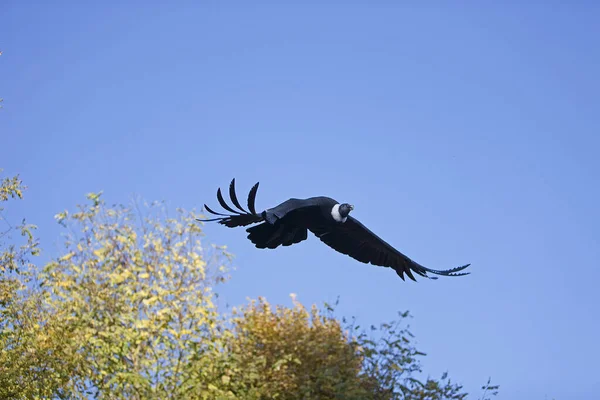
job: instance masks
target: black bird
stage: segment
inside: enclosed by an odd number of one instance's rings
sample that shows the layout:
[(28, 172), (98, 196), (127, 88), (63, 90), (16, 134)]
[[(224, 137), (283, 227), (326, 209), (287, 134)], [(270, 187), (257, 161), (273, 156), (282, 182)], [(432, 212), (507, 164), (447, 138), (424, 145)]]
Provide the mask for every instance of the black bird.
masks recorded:
[(458, 276), (467, 275), (467, 272), (460, 272), (471, 264), (447, 270), (435, 270), (427, 268), (413, 261), (376, 235), (356, 219), (349, 215), (355, 207), (347, 203), (340, 203), (332, 198), (320, 196), (303, 199), (292, 198), (274, 207), (257, 214), (255, 207), (255, 200), (259, 184), (257, 182), (251, 189), (247, 198), (248, 212), (240, 205), (235, 192), (235, 178), (229, 185), (229, 193), (232, 203), (238, 210), (234, 209), (226, 203), (219, 188), (217, 192), (217, 198), (221, 206), (232, 214), (230, 215), (215, 212), (205, 204), (205, 209), (210, 213), (220, 217), (205, 220), (197, 219), (204, 222), (215, 221), (230, 228), (260, 223), (245, 230), (249, 233), (248, 238), (256, 247), (273, 249), (279, 246), (289, 246), (307, 239), (307, 232), (311, 231), (323, 242), (338, 252), (345, 254), (361, 262), (392, 268), (404, 281), (404, 272), (414, 281), (413, 272), (430, 279), (438, 279), (434, 277), (429, 277), (426, 273), (448, 276)]

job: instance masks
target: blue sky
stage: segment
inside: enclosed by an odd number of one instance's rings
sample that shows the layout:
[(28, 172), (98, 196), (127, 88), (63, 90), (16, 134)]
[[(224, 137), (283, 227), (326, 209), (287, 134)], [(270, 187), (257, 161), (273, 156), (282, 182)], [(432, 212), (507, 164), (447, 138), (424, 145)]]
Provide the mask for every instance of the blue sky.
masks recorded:
[(403, 282), (389, 269), (364, 265), (329, 249), (314, 238), (293, 247), (272, 251), (256, 250), (243, 232), (214, 225), (206, 226), (207, 241), (227, 245), (236, 256), (234, 277), (222, 290), (222, 298), (230, 304), (243, 304), (247, 297), (265, 296), (270, 302), (290, 304), (290, 292), (307, 304), (340, 299), (339, 315), (356, 316), (364, 326), (395, 318), (397, 311), (410, 309), (419, 347), (429, 355), (422, 362), (433, 377), (445, 371), (476, 395), (489, 375), (501, 386), (501, 399), (591, 399), (600, 391), (597, 362), (600, 357), (597, 283), (600, 278), (599, 186), (600, 66), (600, 8), (594, 5), (508, 4), (501, 6), (402, 3), (396, 6), (358, 2), (321, 5), (192, 5), (186, 2), (161, 6), (152, 2), (114, 5), (4, 1), (0, 6), (0, 96), (5, 100), (0, 115), (1, 166), (8, 174), (19, 173), (29, 187), (26, 200), (10, 209), (12, 219), (25, 215), (39, 226), (46, 258), (57, 254), (58, 229), (52, 215), (83, 201), (86, 192), (103, 190), (110, 201), (126, 202), (135, 194), (149, 200), (166, 200), (171, 207), (200, 208), (204, 202), (216, 205), (215, 191), (236, 177), (240, 194), (260, 180), (257, 208), (271, 207), (288, 198), (326, 195), (355, 204), (353, 215), (417, 262), (438, 270), (472, 262), (471, 275), (460, 278)]

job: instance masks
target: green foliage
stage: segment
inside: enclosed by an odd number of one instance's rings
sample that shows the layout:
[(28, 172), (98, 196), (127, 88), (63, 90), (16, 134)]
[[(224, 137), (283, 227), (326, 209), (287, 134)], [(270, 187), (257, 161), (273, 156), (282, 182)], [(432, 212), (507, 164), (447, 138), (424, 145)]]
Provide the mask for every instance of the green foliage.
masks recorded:
[[(65, 393), (76, 398), (85, 398), (89, 392), (111, 397), (117, 394), (121, 398), (166, 398), (186, 389), (185, 381), (189, 379), (182, 371), (192, 357), (210, 349), (217, 321), (212, 291), (215, 283), (224, 281), (221, 267), (211, 274), (202, 256), (204, 252), (200, 242), (201, 229), (195, 221), (196, 215), (179, 209), (173, 219), (156, 205), (146, 207), (150, 214), (142, 216), (140, 208), (106, 207), (98, 194), (88, 194), (89, 203), (72, 215), (65, 211), (55, 218), (70, 231), (65, 238), (64, 254), (44, 267), (36, 277), (41, 283), (42, 289), (22, 291), (20, 298), (15, 292), (6, 313), (1, 337), (3, 352), (0, 358), (3, 373), (0, 383), (0, 398), (6, 398), (20, 392), (24, 398), (39, 396), (44, 397)], [(223, 250), (216, 248), (214, 259), (220, 260), (228, 256)]]
[[(215, 330), (218, 320), (212, 293), (214, 284), (223, 281), (222, 267), (209, 269), (202, 256), (204, 252), (200, 240), (201, 231), (194, 213), (178, 210), (173, 218), (157, 204), (146, 207), (150, 212), (143, 216), (138, 205), (130, 209), (122, 207), (106, 208), (99, 194), (88, 194), (91, 205), (81, 207), (75, 214), (61, 213), (55, 217), (73, 232), (66, 238), (64, 255), (44, 268), (43, 281), (50, 294), (47, 303), (52, 314), (62, 320), (78, 345), (77, 352), (84, 372), (71, 381), (76, 392), (118, 393), (125, 398), (181, 398), (188, 390), (191, 379), (185, 368), (192, 358), (210, 350), (215, 340)], [(217, 249), (217, 261), (228, 255), (221, 250)]]
[(366, 379), (361, 376), (361, 364), (362, 360), (355, 343), (351, 341), (337, 320), (325, 316), (314, 306), (308, 311), (294, 298), (294, 307), (290, 308), (279, 306), (274, 308), (262, 297), (246, 306), (234, 311), (231, 320), (231, 327), (222, 338), (226, 350), (221, 364), (227, 367), (223, 369), (221, 382), (217, 382), (216, 386), (244, 396), (236, 398), (260, 399), (265, 398), (296, 399), (307, 399), (368, 398)]
[[(23, 259), (35, 253), (37, 242), (31, 237), (27, 250), (15, 255), (16, 264), (3, 270), (3, 299), (0, 310), (0, 398), (15, 399), (37, 398), (184, 399), (378, 399), (463, 399), (467, 395), (444, 375), (438, 380), (419, 381), (415, 375), (422, 371), (417, 358), (423, 355), (415, 349), (405, 321), (409, 314), (402, 312), (398, 321), (371, 328), (368, 334), (355, 325), (335, 318), (327, 305), (324, 312), (315, 306), (307, 309), (293, 297), (293, 307), (272, 306), (262, 297), (234, 310), (231, 315), (220, 313), (215, 304), (215, 287), (227, 280), (227, 265), (231, 256), (221, 247), (213, 246), (210, 252), (201, 243), (202, 230), (194, 212), (178, 210), (171, 216), (161, 204), (122, 206), (106, 206), (100, 193), (87, 195), (88, 202), (73, 213), (61, 212), (54, 217), (65, 229), (64, 252), (39, 270)], [(21, 182), (15, 178), (2, 181), (2, 201), (23, 195)]]
[[(428, 378), (424, 383), (415, 377), (415, 374), (423, 372), (418, 358), (426, 355), (417, 350), (413, 343), (413, 336), (406, 322), (410, 316), (408, 312), (400, 312), (397, 320), (370, 327), (370, 335), (363, 331), (357, 335), (355, 339), (360, 345), (363, 355), (363, 371), (376, 383), (378, 392), (388, 394), (385, 398), (394, 399), (429, 399), (433, 400), (442, 399), (464, 399), (467, 394), (462, 391), (462, 386), (451, 382), (445, 372), (439, 380)], [(358, 329), (352, 322), (350, 330)]]
[[(35, 226), (26, 224), (24, 219), (20, 225), (15, 225), (4, 217), (2, 204), (12, 199), (22, 199), (25, 188), (18, 176), (13, 177), (3, 177), (0, 181), (0, 350), (0, 398), (10, 398), (20, 392), (21, 383), (28, 379), (28, 372), (30, 368), (44, 369), (44, 364), (38, 358), (33, 348), (29, 346), (34, 339), (37, 325), (41, 319), (39, 297), (28, 295), (30, 291), (27, 286), (31, 281), (34, 265), (30, 262), (30, 258), (39, 254), (38, 242), (33, 233)], [(12, 237), (13, 232), (21, 232), (21, 241)]]
[[(23, 219), (21, 224), (14, 225), (4, 217), (2, 203), (15, 198), (22, 199), (26, 188), (22, 183), (18, 176), (12, 177), (2, 177), (2, 169), (0, 169), (0, 250), (0, 276), (6, 278), (6, 275), (13, 272), (25, 272), (20, 270), (31, 266), (29, 263), (29, 257), (39, 255), (39, 244), (34, 236), (33, 231), (38, 227), (29, 224)], [(18, 232), (26, 240), (19, 245), (14, 244), (4, 245), (11, 237), (14, 232)]]
[(488, 378), (488, 380), (486, 384), (482, 386), (483, 393), (481, 399), (482, 400), (491, 400), (489, 396), (496, 396), (499, 392), (499, 385), (492, 385), (491, 382), (491, 378)]

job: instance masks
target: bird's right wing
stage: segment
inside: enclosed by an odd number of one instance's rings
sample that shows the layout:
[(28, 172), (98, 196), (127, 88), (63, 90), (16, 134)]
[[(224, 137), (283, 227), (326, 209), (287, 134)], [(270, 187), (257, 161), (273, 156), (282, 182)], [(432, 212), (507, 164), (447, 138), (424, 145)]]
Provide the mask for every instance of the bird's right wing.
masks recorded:
[(417, 263), (393, 247), (374, 233), (353, 217), (349, 216), (345, 223), (338, 224), (317, 229), (310, 229), (318, 238), (333, 249), (349, 256), (361, 262), (380, 266), (391, 267), (404, 280), (404, 272), (413, 280), (416, 280), (412, 272), (428, 278), (427, 272), (434, 274), (446, 276), (457, 276), (469, 274), (459, 272), (471, 264), (447, 270), (435, 270), (427, 268)]

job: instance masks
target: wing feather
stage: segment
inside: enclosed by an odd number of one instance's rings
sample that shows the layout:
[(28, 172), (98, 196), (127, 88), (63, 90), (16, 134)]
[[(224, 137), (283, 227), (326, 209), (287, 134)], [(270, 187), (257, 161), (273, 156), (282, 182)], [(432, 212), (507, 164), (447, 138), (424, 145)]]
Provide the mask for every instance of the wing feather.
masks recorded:
[[(204, 219), (199, 219), (197, 220), (206, 222), (213, 221), (217, 221), (221, 224), (225, 225), (229, 227), (245, 226), (249, 224), (263, 221), (263, 217), (255, 212), (249, 213), (240, 204), (235, 191), (235, 177), (231, 182), (229, 188), (229, 193), (231, 200), (235, 206), (241, 210), (241, 212), (234, 209), (228, 205), (223, 197), (220, 187), (217, 191), (217, 197), (218, 201), (223, 208), (234, 215), (230, 215), (214, 211), (208, 205), (204, 204), (204, 208), (208, 213), (219, 216), (218, 218)], [(255, 186), (253, 196), (256, 195), (256, 184)]]
[(229, 193), (231, 200), (236, 207), (241, 211), (244, 213), (248, 213), (240, 204), (237, 198), (235, 190), (235, 178), (233, 178), (230, 184), (229, 189)]
[(228, 216), (227, 214), (220, 213), (213, 211), (210, 207), (205, 204), (204, 203), (204, 208), (210, 213), (215, 215)]
[(258, 188), (259, 186), (259, 182), (257, 182), (251, 189), (248, 196), (247, 202), (249, 211), (253, 214), (257, 214), (255, 208), (255, 200), (257, 193)]
[(231, 212), (235, 214), (243, 214), (238, 211), (235, 210), (228, 205), (225, 201), (222, 195), (220, 188), (217, 191), (217, 197), (218, 201), (222, 207), (226, 210)]

